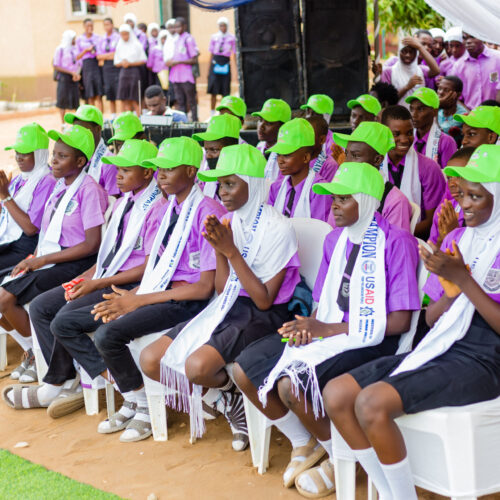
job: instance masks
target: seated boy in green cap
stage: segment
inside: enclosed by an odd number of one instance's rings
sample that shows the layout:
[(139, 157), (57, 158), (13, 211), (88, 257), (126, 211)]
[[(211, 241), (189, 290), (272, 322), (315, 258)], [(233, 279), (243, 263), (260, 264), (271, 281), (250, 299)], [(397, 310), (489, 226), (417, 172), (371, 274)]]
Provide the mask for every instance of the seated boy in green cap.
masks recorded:
[(4, 170), (0, 170), (0, 201), (2, 208), (0, 215), (0, 276), (7, 274), (12, 267), (35, 251), (45, 204), (51, 193), (56, 182), (50, 171), (48, 164), (49, 152), (48, 148), (49, 142), (48, 135), (42, 127), (34, 122), (24, 126), (18, 131), (15, 144), (4, 149), (15, 151), (15, 158), (21, 174), (17, 175), (10, 181)]
[[(199, 171), (211, 170), (215, 169), (222, 149), (227, 146), (238, 144), (239, 140), (239, 134), (241, 127), (241, 121), (235, 116), (227, 113), (211, 117), (206, 132), (194, 134), (193, 139), (203, 143), (204, 157), (200, 167)], [(206, 196), (220, 201), (217, 193), (218, 187), (218, 183), (207, 183), (199, 185)]]
[(312, 115), (305, 119), (313, 126), (315, 137), (315, 142), (311, 154), (310, 168), (317, 172), (321, 177), (327, 181), (331, 181), (333, 178), (338, 168), (338, 163), (333, 158), (330, 150), (327, 154), (325, 150), (325, 145), (328, 134), (330, 131), (324, 118), (318, 115)]
[(142, 125), (139, 118), (132, 111), (126, 111), (116, 117), (113, 122), (114, 135), (108, 140), (108, 145), (112, 143), (114, 148), (115, 154), (118, 154), (124, 142), (129, 139), (147, 139)]
[[(346, 162), (368, 163), (379, 170), (382, 165), (386, 154), (396, 146), (391, 129), (377, 122), (362, 122), (351, 135), (346, 134), (334, 133), (334, 139), (337, 144), (346, 149)], [(411, 205), (406, 196), (391, 182), (386, 181), (384, 192), (378, 211), (389, 222), (410, 232), (410, 223), (412, 211)], [(334, 216), (330, 216), (328, 222), (335, 228)]]
[(204, 195), (194, 180), (202, 159), (202, 149), (196, 141), (187, 137), (165, 139), (160, 145), (158, 155), (141, 163), (145, 167), (158, 167), (157, 183), (164, 197), (153, 207), (153, 214), (159, 225), (140, 285), (133, 290), (115, 289), (113, 293), (104, 295), (105, 300), (95, 305), (92, 311), (96, 320), (103, 320), (94, 337), (95, 344), (112, 376), (124, 397), (125, 403), (115, 415), (99, 424), (98, 433), (116, 432), (128, 427), (119, 440), (127, 442), (143, 439), (152, 434), (142, 375), (135, 363), (127, 346), (131, 340), (172, 327), (197, 315), (208, 303), (214, 292), (216, 254), (203, 236), (203, 221), (209, 216), (222, 217), (225, 211), (221, 204)]
[[(0, 325), (8, 331), (26, 352), (32, 347), (31, 331), (28, 314), (23, 306), (29, 303), (40, 294), (74, 278), (86, 270), (94, 264), (101, 240), (101, 226), (105, 223), (104, 215), (108, 205), (108, 198), (104, 190), (85, 172), (85, 168), (94, 152), (94, 141), (90, 131), (78, 125), (72, 125), (64, 134), (51, 129), (47, 135), (55, 141), (51, 162), (52, 175), (58, 180), (45, 206), (41, 223), (39, 240), (34, 255), (20, 261), (14, 268), (10, 276), (3, 281), (0, 290), (0, 311), (2, 315)], [(20, 382), (31, 382), (36, 381), (34, 361), (30, 361), (26, 370), (20, 378)]]
[(303, 105), (299, 108), (305, 110), (305, 118), (308, 119), (313, 116), (321, 117), (325, 120), (327, 127), (327, 133), (323, 148), (323, 152), (326, 157), (331, 155), (333, 146), (335, 145), (332, 131), (328, 128), (334, 109), (334, 102), (332, 98), (324, 94), (316, 94), (310, 96), (306, 104)]
[(219, 105), (215, 108), (221, 114), (230, 114), (235, 116), (240, 119), (243, 126), (246, 115), (247, 109), (246, 103), (240, 97), (227, 95), (223, 97)]
[(285, 123), (280, 129), (277, 143), (269, 150), (278, 154), (277, 159), (281, 177), (271, 185), (269, 195), (268, 203), (273, 206), (281, 213), (287, 217), (300, 217), (313, 218), (327, 222), (330, 212), (331, 203), (328, 198), (317, 194), (311, 190), (314, 183), (326, 181), (310, 167), (311, 152), (315, 144), (314, 130), (310, 123), (302, 118), (297, 118)]
[(476, 148), (484, 144), (496, 144), (500, 136), (500, 107), (496, 106), (486, 106), (482, 105), (470, 111), (468, 114), (455, 114), (454, 119), (459, 122), (463, 123), (462, 131), (463, 133), (462, 147), (472, 147)]
[[(83, 396), (73, 360), (77, 361), (92, 379), (98, 377), (107, 368), (88, 334), (95, 331), (102, 321), (95, 321), (90, 312), (95, 304), (101, 301), (104, 294), (112, 294), (116, 287), (129, 290), (137, 286), (144, 272), (146, 259), (150, 252), (156, 234), (157, 222), (152, 213), (152, 207), (162, 197), (153, 175), (154, 168), (145, 168), (139, 165), (145, 159), (152, 158), (157, 152), (156, 147), (147, 141), (131, 139), (125, 142), (120, 154), (114, 157), (105, 157), (103, 161), (113, 161), (118, 168), (117, 181), (123, 196), (114, 204), (113, 213), (99, 249), (96, 263), (79, 275), (75, 274), (72, 280), (63, 287), (57, 286), (39, 295), (30, 304), (30, 318), (48, 368), (43, 385), (26, 389), (13, 387), (14, 402), (18, 391), (26, 391), (31, 407), (48, 407), (49, 416), (57, 418), (72, 412), (84, 405)], [(21, 405), (15, 409), (25, 408), (21, 395)]]
[(82, 105), (73, 113), (67, 113), (64, 117), (65, 123), (78, 125), (86, 128), (91, 131), (94, 140), (95, 150), (89, 164), (86, 169), (90, 176), (103, 187), (110, 196), (118, 196), (121, 192), (116, 185), (116, 167), (112, 165), (104, 165), (101, 159), (106, 156), (111, 156), (112, 154), (107, 147), (101, 135), (103, 123), (103, 116), (100, 110), (94, 106), (90, 105)]
[(437, 115), (439, 108), (439, 98), (437, 94), (434, 90), (424, 87), (420, 87), (411, 95), (404, 100), (408, 103), (413, 122), (415, 139), (414, 144), (415, 150), (420, 153), (435, 161), (443, 168), (447, 165), (449, 159), (457, 149), (457, 145), (452, 137), (442, 132), (437, 121)]
[(276, 153), (265, 153), (277, 143), (279, 129), (283, 124), (291, 119), (291, 110), (289, 105), (284, 101), (280, 99), (268, 99), (264, 104), (261, 111), (252, 113), (252, 116), (256, 116), (259, 118), (257, 132), (259, 140), (257, 147), (264, 155), (267, 161), (265, 172), (265, 176), (269, 181), (273, 182), (278, 178), (279, 172)]
[(362, 121), (376, 121), (381, 109), (381, 105), (377, 98), (369, 94), (363, 94), (355, 99), (350, 99), (347, 103), (348, 108), (351, 109), (350, 125), (353, 132)]

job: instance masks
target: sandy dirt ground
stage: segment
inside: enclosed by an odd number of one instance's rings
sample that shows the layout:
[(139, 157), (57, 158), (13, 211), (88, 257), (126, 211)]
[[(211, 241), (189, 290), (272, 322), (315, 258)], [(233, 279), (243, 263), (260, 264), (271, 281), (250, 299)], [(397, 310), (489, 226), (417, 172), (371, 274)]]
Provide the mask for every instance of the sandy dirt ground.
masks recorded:
[[(188, 439), (188, 420), (185, 415), (169, 412), (169, 442), (155, 442), (151, 439), (139, 443), (127, 444), (118, 442), (118, 435), (101, 435), (96, 432), (97, 425), (105, 416), (105, 408), (95, 417), (86, 416), (83, 409), (60, 420), (53, 420), (47, 416), (46, 410), (14, 411), (0, 401), (0, 446), (34, 462), (78, 480), (126, 498), (144, 500), (153, 492), (160, 500), (182, 498), (227, 500), (268, 499), (302, 499), (295, 489), (286, 490), (282, 487), (281, 475), (290, 457), (290, 445), (282, 435), (273, 429), (270, 452), (270, 469), (261, 477), (252, 466), (250, 452), (237, 453), (232, 450), (229, 426), (222, 418), (208, 422), (206, 435), (192, 446)], [(18, 128), (34, 119), (47, 129), (60, 127), (58, 112), (54, 109), (29, 115), (23, 114), (0, 116), (0, 166), (15, 164), (14, 153), (2, 151), (4, 146), (13, 143)], [(0, 373), (0, 390), (11, 382), (8, 375), (18, 363), (22, 350), (9, 338), (8, 343), (9, 365), (6, 371)], [(357, 499), (366, 498), (366, 477), (362, 471), (357, 478)], [(200, 99), (202, 120), (208, 116), (208, 99)], [(437, 500), (443, 497), (420, 491), (419, 499)], [(24, 441), (30, 445), (25, 448), (14, 448), (15, 444)], [(491, 500), (500, 496), (483, 497)]]

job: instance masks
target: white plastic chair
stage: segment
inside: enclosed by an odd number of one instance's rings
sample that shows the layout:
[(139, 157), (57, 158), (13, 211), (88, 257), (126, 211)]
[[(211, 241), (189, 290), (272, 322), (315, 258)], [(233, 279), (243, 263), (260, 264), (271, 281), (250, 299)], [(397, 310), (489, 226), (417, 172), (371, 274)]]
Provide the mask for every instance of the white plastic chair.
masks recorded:
[(410, 230), (411, 234), (414, 234), (415, 228), (420, 219), (421, 213), (421, 207), (417, 204), (413, 202), (410, 202), (412, 210), (411, 214), (410, 225)]
[(0, 328), (0, 371), (4, 371), (6, 368), (8, 363), (7, 352), (7, 337), (8, 333), (2, 328)]
[[(295, 230), (298, 241), (298, 252), (301, 264), (300, 273), (304, 278), (309, 288), (313, 289), (317, 275), (322, 259), (324, 238), (333, 230), (330, 225), (320, 220), (305, 218), (291, 218), (290, 220)], [(269, 452), (271, 428), (271, 423), (244, 395), (244, 405), (247, 422), (253, 466), (257, 468), (259, 474), (264, 474), (269, 466)]]

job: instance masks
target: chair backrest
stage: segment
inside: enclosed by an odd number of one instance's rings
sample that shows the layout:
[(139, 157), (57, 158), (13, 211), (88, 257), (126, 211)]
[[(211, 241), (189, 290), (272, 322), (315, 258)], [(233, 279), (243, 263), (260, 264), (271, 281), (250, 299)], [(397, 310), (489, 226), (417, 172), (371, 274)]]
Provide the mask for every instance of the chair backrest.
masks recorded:
[(325, 222), (316, 219), (306, 218), (291, 218), (290, 220), (295, 230), (298, 242), (298, 252), (301, 264), (300, 273), (304, 278), (308, 286), (313, 289), (321, 262), (323, 254), (323, 244), (326, 236), (332, 231), (332, 227)]
[(105, 222), (104, 223), (101, 227), (101, 237), (104, 238), (104, 235), (112, 215), (114, 203), (118, 200), (113, 196), (108, 196), (108, 206), (104, 215)]
[(410, 224), (410, 230), (411, 234), (414, 234), (414, 231), (417, 223), (419, 222), (421, 213), (421, 209), (419, 205), (413, 202), (410, 202), (412, 210)]

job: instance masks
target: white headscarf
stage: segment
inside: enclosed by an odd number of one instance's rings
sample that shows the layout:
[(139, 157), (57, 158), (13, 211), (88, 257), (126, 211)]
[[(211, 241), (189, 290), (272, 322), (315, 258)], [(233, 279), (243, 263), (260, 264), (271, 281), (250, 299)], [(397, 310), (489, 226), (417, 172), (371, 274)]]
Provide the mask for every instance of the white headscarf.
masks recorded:
[[(402, 62), (400, 52), (405, 47), (400, 40), (398, 48), (398, 60), (392, 68), (391, 77), (391, 83), (395, 86), (398, 91), (404, 87), (409, 82), (410, 78), (416, 75), (424, 79), (423, 71), (418, 64), (418, 51), (412, 64), (406, 64)], [(408, 108), (408, 104), (404, 101), (406, 97), (414, 92), (418, 87), (422, 87), (426, 84), (424, 83), (416, 85), (413, 89), (407, 91), (400, 99), (398, 103)]]
[[(147, 35), (148, 37), (152, 37), (152, 31), (155, 29), (160, 32), (160, 28), (158, 24), (154, 22), (153, 23), (149, 23), (147, 27)], [(158, 37), (159, 39), (159, 34)]]
[(133, 63), (147, 60), (147, 58), (142, 45), (137, 38), (129, 24), (124, 24), (120, 25), (119, 32), (129, 32), (129, 39), (126, 43), (121, 37), (116, 47), (114, 59), (114, 65), (118, 64), (125, 60)]
[(373, 219), (374, 215), (380, 204), (380, 201), (374, 197), (364, 193), (357, 193), (352, 195), (352, 196), (358, 204), (358, 220), (350, 226), (346, 226), (347, 235), (350, 241), (354, 244), (361, 244), (363, 236)]
[(128, 21), (132, 21), (134, 25), (134, 29), (137, 25), (137, 17), (135, 14), (131, 13), (127, 13), (124, 17), (124, 23), (127, 23)]
[(445, 34), (445, 33), (442, 29), (438, 28), (432, 28), (428, 31), (430, 32), (432, 37), (434, 38), (438, 37), (442, 37), (444, 40)]
[(73, 40), (76, 36), (76, 32), (72, 30), (65, 30), (62, 35), (61, 42), (59, 46), (59, 48), (63, 49), (71, 47), (72, 45)]
[(452, 27), (446, 31), (444, 41), (447, 42), (456, 41), (460, 43), (463, 43), (463, 34), (462, 27), (461, 27), (456, 26)]
[[(229, 30), (229, 23), (228, 18), (223, 16), (224, 17), (220, 17), (217, 21), (217, 25), (220, 26), (221, 24), (225, 24)], [(220, 32), (223, 36), (224, 35), (228, 32), (224, 33), (219, 29), (219, 34)]]
[(161, 41), (163, 37), (166, 37), (166, 39), (164, 43), (166, 43), (166, 42), (171, 35), (170, 34), (168, 30), (164, 29), (160, 31), (157, 38), (158, 43), (158, 47), (163, 47), (163, 45)]
[(175, 18), (171, 18), (165, 23), (165, 27), (167, 27), (175, 25), (176, 21), (176, 19)]

